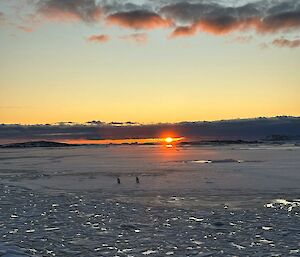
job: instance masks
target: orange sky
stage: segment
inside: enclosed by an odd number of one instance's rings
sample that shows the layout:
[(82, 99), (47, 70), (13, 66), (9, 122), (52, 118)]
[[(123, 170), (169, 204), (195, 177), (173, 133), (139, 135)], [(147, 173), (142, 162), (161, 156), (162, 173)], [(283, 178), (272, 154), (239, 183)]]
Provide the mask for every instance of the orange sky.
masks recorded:
[[(218, 6), (212, 1), (207, 2), (209, 12), (203, 17), (203, 5), (189, 0), (180, 5), (172, 1), (147, 1), (147, 5), (142, 5), (143, 1), (127, 1), (133, 5), (119, 4), (109, 8), (105, 5), (105, 1), (62, 1), (50, 0), (46, 1), (0, 1), (0, 43), (1, 47), (0, 70), (0, 121), (7, 124), (16, 123), (28, 124), (53, 123), (62, 121), (85, 122), (92, 120), (150, 123), (228, 119), (284, 115), (300, 116), (299, 96), (300, 92), (300, 41), (299, 37), (300, 25), (298, 17), (299, 7), (296, 1), (266, 1), (264, 7), (254, 0), (240, 1), (218, 1)], [(229, 17), (229, 22), (223, 22), (224, 13)], [(258, 12), (253, 16), (251, 7)], [(138, 8), (129, 9), (136, 4)]]
[(84, 139), (68, 140), (62, 140), (61, 142), (73, 144), (122, 144), (127, 143), (131, 144), (134, 143), (143, 144), (148, 143), (167, 144), (175, 144), (181, 141), (185, 138), (181, 137), (172, 137), (172, 141), (170, 140), (166, 140), (166, 137), (161, 137), (163, 138), (156, 138), (136, 139), (132, 139), (112, 140), (88, 140)]

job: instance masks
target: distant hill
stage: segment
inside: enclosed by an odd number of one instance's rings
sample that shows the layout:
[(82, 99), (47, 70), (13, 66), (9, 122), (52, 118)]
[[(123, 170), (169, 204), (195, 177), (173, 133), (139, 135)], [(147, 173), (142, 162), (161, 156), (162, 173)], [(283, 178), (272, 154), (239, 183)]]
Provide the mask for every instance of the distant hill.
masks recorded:
[(32, 142), (15, 143), (3, 145), (0, 145), (0, 148), (25, 148), (42, 147), (64, 147), (79, 146), (75, 144), (59, 143), (60, 142), (45, 141), (30, 141)]

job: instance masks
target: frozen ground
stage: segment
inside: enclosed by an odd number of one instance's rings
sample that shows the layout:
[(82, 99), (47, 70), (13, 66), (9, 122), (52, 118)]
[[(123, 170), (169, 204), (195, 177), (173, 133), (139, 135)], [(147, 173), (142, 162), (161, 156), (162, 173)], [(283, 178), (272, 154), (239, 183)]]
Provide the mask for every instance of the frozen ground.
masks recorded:
[[(35, 256), (174, 256), (300, 256), (300, 222), (299, 217), (300, 199), (300, 148), (292, 146), (264, 146), (196, 147), (174, 148), (130, 146), (126, 147), (87, 147), (60, 149), (0, 149), (0, 241), (9, 243), (12, 247), (0, 243), (0, 256), (20, 256), (24, 253)], [(16, 249), (18, 255), (13, 255), (6, 249)], [(140, 184), (135, 183), (135, 176), (140, 178)], [(121, 185), (117, 184), (117, 177), (121, 179)]]

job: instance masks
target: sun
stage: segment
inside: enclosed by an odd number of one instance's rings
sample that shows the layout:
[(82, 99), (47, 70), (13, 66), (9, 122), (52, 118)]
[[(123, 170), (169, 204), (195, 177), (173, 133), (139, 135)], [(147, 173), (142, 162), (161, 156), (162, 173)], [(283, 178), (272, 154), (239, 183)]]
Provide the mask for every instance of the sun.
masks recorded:
[(175, 140), (172, 139), (174, 138), (169, 137), (165, 138), (165, 142), (170, 144), (171, 143)]

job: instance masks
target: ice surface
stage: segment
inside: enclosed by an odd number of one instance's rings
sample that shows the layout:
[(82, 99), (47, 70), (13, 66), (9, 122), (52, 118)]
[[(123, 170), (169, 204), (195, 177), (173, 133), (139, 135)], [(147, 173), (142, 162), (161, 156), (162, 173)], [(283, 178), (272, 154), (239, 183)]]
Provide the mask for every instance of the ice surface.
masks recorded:
[[(18, 249), (19, 255), (44, 256), (82, 257), (93, 256), (199, 256), (299, 256), (300, 229), (299, 218), (300, 148), (286, 146), (250, 148), (243, 146), (169, 148), (148, 146), (90, 147), (59, 149), (0, 149), (0, 241), (10, 243), (13, 249)], [(194, 163), (190, 160), (220, 160), (212, 163)], [(242, 162), (221, 160), (244, 160)], [(0, 243), (0, 257), (3, 248)], [(121, 184), (116, 184), (119, 176)], [(140, 183), (136, 183), (137, 175)]]

